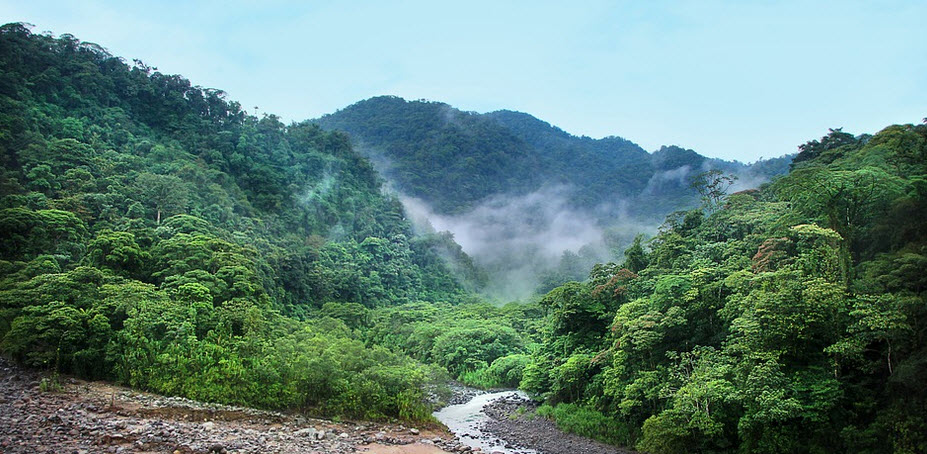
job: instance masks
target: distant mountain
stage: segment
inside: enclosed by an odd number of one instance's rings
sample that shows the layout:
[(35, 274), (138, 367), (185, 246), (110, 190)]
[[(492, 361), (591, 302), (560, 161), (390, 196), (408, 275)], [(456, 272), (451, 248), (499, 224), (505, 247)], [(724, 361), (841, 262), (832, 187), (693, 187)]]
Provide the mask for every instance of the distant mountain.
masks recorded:
[(760, 181), (787, 171), (790, 158), (784, 157), (749, 165), (704, 157), (693, 151), (674, 146), (664, 147), (652, 154), (629, 140), (613, 136), (600, 139), (574, 136), (526, 113), (505, 110), (483, 114), (462, 111), (440, 102), (408, 101), (394, 96), (382, 96), (361, 101), (315, 121), (325, 129), (347, 131), (359, 150), (369, 156), (402, 193), (424, 200), (439, 214), (455, 214), (468, 211), (492, 196), (526, 194), (546, 187), (559, 186), (566, 187), (572, 207), (599, 213), (596, 217), (606, 220), (619, 210), (636, 218), (657, 219), (671, 211), (692, 206), (697, 200), (696, 192), (689, 187), (690, 177), (705, 170), (718, 169), (735, 174), (748, 182)]
[(385, 95), (365, 100), (314, 121), (324, 129), (348, 132), (355, 149), (367, 156), (400, 194), (408, 212), (421, 228), (452, 232), (454, 238), (490, 276), (484, 293), (503, 300), (528, 297), (570, 280), (584, 280), (592, 264), (617, 258), (639, 232), (653, 233), (668, 213), (697, 206), (700, 198), (689, 182), (698, 174), (714, 168), (740, 177), (730, 191), (756, 187), (771, 177), (788, 171), (790, 156), (749, 165), (709, 158), (677, 146), (665, 146), (651, 154), (631, 141), (615, 136), (598, 139), (575, 136), (525, 113), (504, 110), (485, 114), (462, 111), (440, 102), (412, 101)]

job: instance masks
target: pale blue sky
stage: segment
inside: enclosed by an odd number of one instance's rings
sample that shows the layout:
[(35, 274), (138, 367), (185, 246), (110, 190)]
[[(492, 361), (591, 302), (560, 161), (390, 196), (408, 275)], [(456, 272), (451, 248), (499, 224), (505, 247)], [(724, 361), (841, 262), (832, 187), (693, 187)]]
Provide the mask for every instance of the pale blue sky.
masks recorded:
[(66, 1), (0, 0), (0, 22), (22, 21), (35, 24), (35, 32), (71, 33), (81, 40), (96, 42), (128, 60), (139, 58), (167, 73), (180, 73), (196, 84), (225, 90), (251, 112), (276, 113), (288, 121), (318, 117), (365, 98), (383, 94), (442, 101), (462, 109), (483, 112), (501, 109), (525, 111), (577, 135), (626, 137), (651, 151), (664, 144), (678, 144), (711, 156), (747, 161), (794, 152), (798, 144), (824, 134), (829, 126), (855, 133), (874, 132), (888, 124), (919, 122), (927, 112), (927, 1), (559, 1), (401, 1), (222, 1), (208, 2), (176, 1), (142, 2), (99, 0)]

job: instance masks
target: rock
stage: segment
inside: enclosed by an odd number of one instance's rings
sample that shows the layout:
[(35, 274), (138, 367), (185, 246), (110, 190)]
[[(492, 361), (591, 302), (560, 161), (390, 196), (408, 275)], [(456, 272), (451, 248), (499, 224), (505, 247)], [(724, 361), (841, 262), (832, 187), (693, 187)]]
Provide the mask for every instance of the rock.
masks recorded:
[(315, 436), (317, 440), (323, 440), (325, 437), (326, 433), (324, 430), (320, 430), (316, 432)]
[(413, 435), (419, 435), (420, 433), (420, 431), (419, 430), (415, 428), (412, 428), (408, 431)]
[(345, 439), (349, 438), (349, 434), (345, 432), (337, 436), (340, 438)]
[(317, 430), (314, 428), (309, 428), (301, 429), (294, 432), (294, 435), (298, 436), (303, 437), (315, 438), (317, 434)]
[(202, 427), (204, 430), (211, 431), (215, 429), (215, 423), (210, 421), (211, 422), (206, 422), (202, 424)]

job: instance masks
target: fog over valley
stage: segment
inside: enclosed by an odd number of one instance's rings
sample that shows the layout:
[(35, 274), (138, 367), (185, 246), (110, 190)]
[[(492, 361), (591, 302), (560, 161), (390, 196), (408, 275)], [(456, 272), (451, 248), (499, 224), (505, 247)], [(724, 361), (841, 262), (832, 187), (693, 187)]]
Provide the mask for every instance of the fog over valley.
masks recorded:
[(927, 124), (923, 71), (927, 2), (891, 2), (531, 2), (160, 2), (0, 0), (0, 11), (15, 18), (0, 26), (0, 452), (134, 453), (531, 454), (758, 454), (803, 453), (908, 454), (927, 452)]
[(420, 232), (448, 232), (489, 278), (481, 292), (496, 301), (525, 300), (570, 280), (585, 280), (593, 264), (622, 260), (623, 251), (638, 234), (653, 235), (667, 213), (696, 206), (701, 202), (692, 182), (695, 175), (715, 169), (738, 177), (730, 192), (753, 188), (786, 171), (790, 156), (749, 164), (707, 158), (694, 151), (671, 145), (649, 153), (630, 141), (614, 136), (598, 140), (572, 135), (526, 113), (506, 111), (483, 114), (461, 111), (441, 102), (408, 101), (395, 97), (378, 97), (363, 101), (314, 121), (329, 129), (347, 131), (356, 149), (368, 157), (386, 182), (385, 189), (396, 194)]

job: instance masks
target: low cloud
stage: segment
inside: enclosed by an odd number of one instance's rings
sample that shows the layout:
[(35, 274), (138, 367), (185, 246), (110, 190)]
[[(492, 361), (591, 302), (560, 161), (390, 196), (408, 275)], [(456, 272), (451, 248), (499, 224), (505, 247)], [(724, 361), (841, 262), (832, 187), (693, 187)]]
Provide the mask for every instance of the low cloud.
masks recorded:
[[(387, 179), (385, 191), (397, 193), (418, 233), (450, 232), (468, 255), (488, 274), (489, 280), (483, 291), (489, 297), (500, 301), (523, 300), (567, 279), (584, 279), (594, 263), (621, 260), (621, 253), (639, 233), (654, 234), (666, 214), (675, 209), (673, 203), (691, 206), (697, 204), (697, 195), (690, 188), (691, 177), (710, 168), (707, 162), (697, 168), (684, 166), (659, 172), (653, 175), (642, 193), (616, 195), (610, 203), (586, 210), (576, 208), (573, 188), (565, 185), (551, 185), (526, 194), (504, 194), (491, 196), (467, 212), (456, 214), (439, 214), (424, 200), (402, 194), (390, 177), (394, 167), (385, 153), (364, 144), (356, 144)], [(742, 170), (739, 179), (729, 192), (755, 187), (766, 180)], [(459, 121), (449, 109), (444, 121)], [(664, 202), (666, 207), (655, 207), (649, 204), (656, 201)], [(658, 214), (652, 208), (666, 208), (666, 213)], [(674, 200), (663, 201), (664, 196)]]
[(463, 214), (445, 215), (436, 213), (421, 199), (400, 195), (410, 218), (421, 232), (450, 231), (464, 251), (489, 272), (489, 282), (485, 291), (490, 296), (502, 300), (523, 299), (534, 294), (545, 275), (550, 273), (560, 264), (566, 250), (577, 254), (586, 262), (584, 266), (611, 258), (609, 248), (606, 244), (606, 230), (594, 215), (571, 207), (571, 189), (566, 186), (550, 186), (527, 194), (517, 195), (498, 195), (489, 198), (473, 209)]
[(484, 257), (515, 249), (529, 249), (537, 251), (550, 258), (558, 258), (564, 250), (576, 251), (584, 245), (601, 240), (603, 231), (590, 215), (570, 208), (569, 189), (563, 186), (545, 188), (520, 196), (493, 196), (470, 211), (459, 215), (443, 215), (434, 213), (423, 200), (411, 197), (400, 197), (411, 217), (421, 226), (425, 220), (437, 231), (450, 231), (467, 253), (475, 257)]

